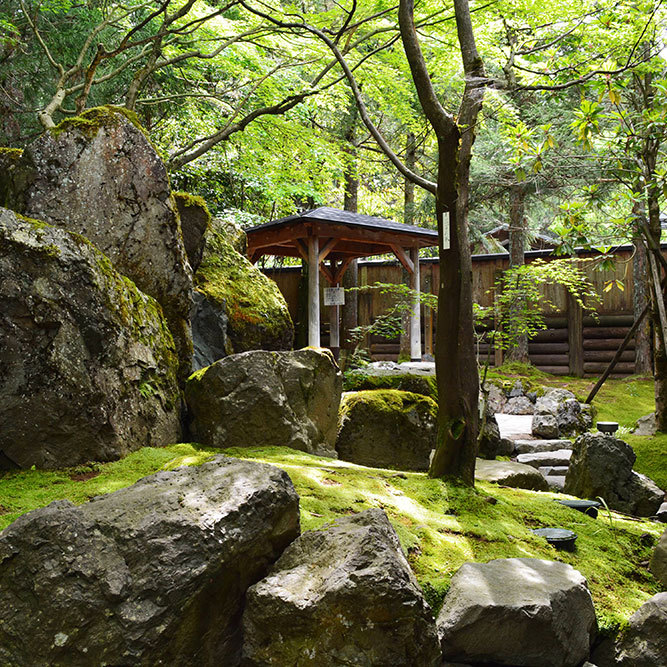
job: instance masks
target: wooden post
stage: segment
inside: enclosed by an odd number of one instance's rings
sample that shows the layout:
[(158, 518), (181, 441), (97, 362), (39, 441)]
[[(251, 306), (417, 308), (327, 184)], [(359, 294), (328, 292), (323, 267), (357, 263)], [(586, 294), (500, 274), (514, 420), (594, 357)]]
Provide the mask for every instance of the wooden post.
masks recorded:
[(410, 255), (413, 266), (413, 271), (411, 277), (411, 287), (416, 293), (412, 306), (410, 321), (410, 353), (412, 361), (421, 361), (422, 356), (421, 351), (421, 335), (420, 312), (420, 301), (419, 297), (420, 287), (419, 252), (419, 247), (414, 247), (410, 249)]
[[(338, 361), (340, 352), (340, 319), (340, 307), (337, 305), (329, 306), (330, 330), (330, 342), (329, 347), (333, 354), (334, 358)], [(337, 269), (335, 260), (330, 260), (330, 266), (331, 274), (335, 277)], [(339, 287), (341, 283), (337, 282), (331, 287)]]
[(319, 241), (318, 237), (308, 237), (308, 262), (309, 266), (308, 277), (308, 345), (312, 347), (320, 347), (320, 306), (319, 283)]
[[(433, 312), (431, 308), (425, 307), (424, 310), (424, 351), (425, 355), (433, 355)], [(433, 276), (433, 269), (431, 264), (425, 276), (425, 291), (428, 293), (432, 293)]]
[(572, 295), (567, 293), (567, 303), (568, 317), (567, 324), (568, 328), (569, 362), (569, 370), (570, 374), (576, 377), (583, 377), (584, 371), (583, 346), (583, 309)]

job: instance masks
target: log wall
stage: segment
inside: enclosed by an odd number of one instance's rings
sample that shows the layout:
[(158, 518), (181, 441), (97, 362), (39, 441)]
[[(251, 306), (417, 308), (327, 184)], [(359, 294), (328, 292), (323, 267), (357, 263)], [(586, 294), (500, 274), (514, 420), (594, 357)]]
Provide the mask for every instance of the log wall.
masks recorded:
[[(558, 375), (570, 374), (592, 376), (601, 374), (606, 367), (633, 323), (633, 268), (631, 247), (623, 247), (616, 252), (616, 265), (613, 271), (598, 272), (587, 259), (593, 253), (581, 253), (581, 266), (601, 296), (601, 302), (596, 308), (596, 316), (585, 315), (563, 288), (551, 286), (544, 287), (543, 294), (554, 306), (543, 309), (548, 329), (538, 333), (529, 343), (529, 355), (532, 363), (542, 370)], [(508, 267), (508, 255), (473, 255), (473, 295), (476, 302), (484, 306), (492, 306), (494, 285), (497, 275)], [(275, 280), (286, 299), (292, 318), (296, 322), (303, 317), (300, 311), (298, 298), (301, 267), (285, 267), (277, 269), (265, 269), (265, 273)], [(376, 282), (396, 283), (402, 281), (402, 267), (395, 261), (380, 262), (371, 261), (359, 263), (359, 286), (370, 285)], [(360, 292), (358, 296), (358, 317), (360, 325), (368, 324), (391, 306), (391, 297), (374, 292)], [(439, 264), (437, 259), (421, 259), (421, 290), (437, 293), (439, 284)], [(373, 360), (397, 360), (399, 342), (373, 338), (369, 343)], [(422, 348), (424, 353), (431, 354), (435, 328), (435, 318), (422, 316)], [(634, 373), (635, 353), (632, 341), (615, 369), (615, 375), (626, 375)], [(491, 363), (502, 363), (502, 354), (486, 344), (480, 330), (481, 341), (478, 346), (480, 357), (490, 355)], [(551, 254), (547, 251), (526, 252), (526, 260), (531, 261), (540, 257), (548, 260)], [(626, 289), (613, 288), (605, 293), (604, 288), (612, 280), (621, 280)], [(328, 338), (327, 317), (323, 316), (322, 344), (326, 345)]]

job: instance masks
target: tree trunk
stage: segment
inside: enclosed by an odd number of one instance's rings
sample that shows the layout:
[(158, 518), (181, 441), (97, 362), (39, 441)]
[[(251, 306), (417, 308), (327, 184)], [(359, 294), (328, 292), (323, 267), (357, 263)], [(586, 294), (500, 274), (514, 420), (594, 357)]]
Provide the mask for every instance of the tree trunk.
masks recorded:
[[(519, 183), (513, 183), (510, 192), (510, 208), (509, 241), (510, 251), (509, 264), (510, 268), (523, 266), (525, 262), (525, 245), (526, 229), (525, 206), (525, 187)], [(510, 336), (514, 343), (508, 350), (507, 355), (508, 360), (525, 363), (529, 363), (528, 346), (528, 338), (525, 334), (521, 335), (514, 335), (510, 330)], [(518, 300), (511, 309), (510, 318), (510, 327), (515, 326), (515, 322), (521, 315), (524, 305), (523, 300)]]
[[(358, 208), (358, 196), (359, 182), (356, 161), (356, 147), (354, 143), (356, 119), (358, 114), (356, 104), (352, 103), (350, 111), (350, 122), (345, 136), (347, 143), (344, 150), (347, 154), (344, 175), (344, 210), (356, 213)], [(348, 351), (342, 355), (341, 363), (343, 363), (348, 352), (355, 348), (350, 339), (350, 331), (358, 326), (358, 291), (353, 291), (345, 293), (345, 303), (342, 308), (342, 320), (341, 349)], [(342, 285), (347, 290), (358, 287), (358, 260), (354, 259), (350, 264), (343, 277)]]
[(436, 450), (429, 472), (432, 477), (451, 476), (473, 487), (479, 420), (478, 408), (479, 380), (475, 351), (472, 306), (472, 268), (467, 223), (470, 161), (478, 114), (481, 108), (486, 80), (483, 62), (477, 53), (467, 0), (454, 0), (456, 23), (466, 82), (457, 122), (444, 110), (437, 97), (419, 43), (413, 20), (414, 0), (399, 0), (399, 21), (403, 45), (422, 108), (434, 130), (438, 141), (438, 177), (436, 191), (436, 212), (439, 234), (440, 278), (435, 351), (438, 394), (438, 428)]
[[(665, 332), (662, 326), (659, 300), (665, 303), (665, 290), (659, 285), (652, 281), (653, 289), (653, 295), (651, 315), (654, 332), (655, 348), (654, 366), (655, 370), (655, 386), (656, 420), (658, 431), (667, 432), (667, 350), (665, 344)], [(660, 251), (660, 240), (661, 234), (659, 201), (655, 188), (648, 187), (648, 231), (650, 235), (649, 247), (655, 258), (655, 269), (658, 274), (658, 279), (662, 272), (661, 268), (662, 264), (658, 259)]]
[[(635, 247), (635, 253), (633, 263), (633, 304), (635, 320), (649, 301), (649, 292), (647, 279), (648, 275), (648, 260), (646, 247), (642, 239), (636, 239), (634, 243)], [(651, 375), (653, 371), (652, 348), (650, 334), (650, 322), (647, 317), (635, 334), (635, 374)]]

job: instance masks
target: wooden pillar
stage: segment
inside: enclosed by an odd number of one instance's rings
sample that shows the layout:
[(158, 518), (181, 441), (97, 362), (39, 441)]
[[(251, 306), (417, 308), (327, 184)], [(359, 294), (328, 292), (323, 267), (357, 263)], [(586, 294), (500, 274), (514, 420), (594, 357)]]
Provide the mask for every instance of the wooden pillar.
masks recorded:
[(320, 347), (320, 306), (319, 283), (319, 241), (318, 237), (308, 237), (308, 262), (309, 266), (308, 277), (308, 345), (312, 347)]
[(583, 346), (583, 309), (572, 296), (568, 292), (567, 296), (568, 318), (569, 371), (571, 375), (578, 377), (583, 377), (584, 371)]
[(413, 271), (411, 277), (411, 287), (416, 293), (412, 306), (410, 322), (410, 353), (412, 361), (421, 361), (421, 337), (420, 314), (420, 298), (419, 300), (420, 284), (419, 248), (415, 247), (410, 249), (410, 256), (413, 266)]
[[(340, 307), (337, 305), (329, 306), (330, 330), (330, 339), (329, 346), (336, 360), (339, 360), (340, 348)], [(336, 263), (334, 260), (330, 260), (330, 268), (332, 276), (335, 276), (337, 271)], [(339, 287), (341, 283), (337, 282), (331, 286), (334, 287)]]
[[(428, 307), (424, 307), (424, 351), (425, 355), (433, 356), (433, 310)], [(428, 268), (425, 278), (425, 291), (428, 293), (432, 293), (433, 278), (433, 267), (431, 263)]]

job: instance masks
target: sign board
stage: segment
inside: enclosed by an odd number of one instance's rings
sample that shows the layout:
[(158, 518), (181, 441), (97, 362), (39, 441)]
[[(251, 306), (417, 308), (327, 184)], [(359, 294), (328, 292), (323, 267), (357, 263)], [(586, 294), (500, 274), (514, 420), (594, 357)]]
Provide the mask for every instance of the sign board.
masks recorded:
[(450, 249), (450, 216), (449, 212), (445, 211), (442, 215), (442, 237), (443, 249), (446, 250)]
[(343, 287), (336, 287), (332, 288), (324, 288), (324, 306), (340, 306), (345, 304), (345, 296)]

